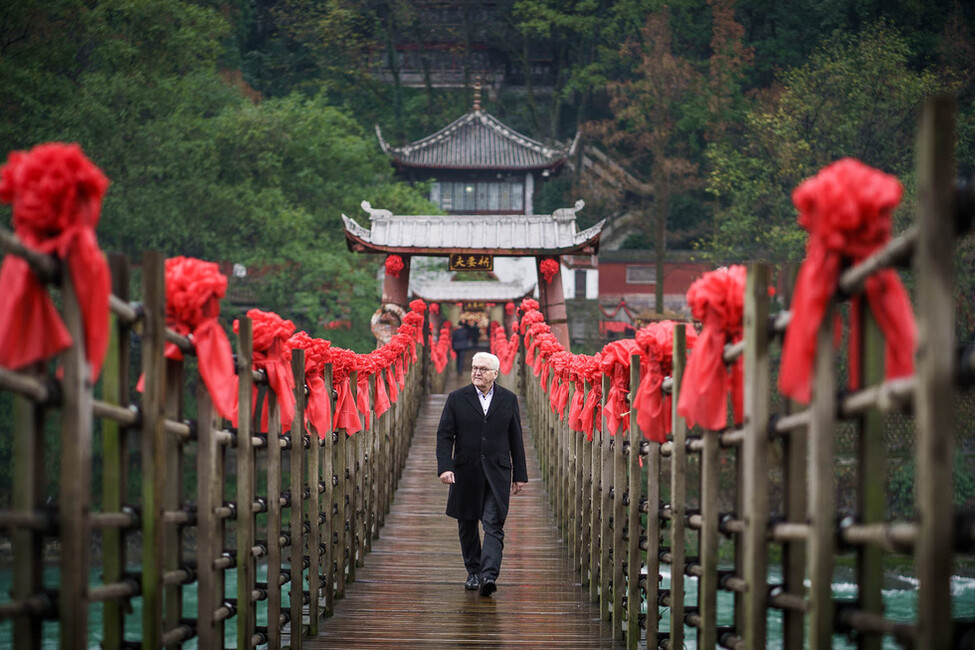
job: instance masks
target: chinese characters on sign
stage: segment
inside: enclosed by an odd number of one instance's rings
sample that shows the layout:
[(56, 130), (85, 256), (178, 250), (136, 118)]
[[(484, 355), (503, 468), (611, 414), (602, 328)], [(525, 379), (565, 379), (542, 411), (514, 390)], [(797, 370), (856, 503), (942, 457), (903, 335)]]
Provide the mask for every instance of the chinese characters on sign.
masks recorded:
[(449, 258), (449, 271), (493, 271), (493, 256), (485, 254), (451, 254)]

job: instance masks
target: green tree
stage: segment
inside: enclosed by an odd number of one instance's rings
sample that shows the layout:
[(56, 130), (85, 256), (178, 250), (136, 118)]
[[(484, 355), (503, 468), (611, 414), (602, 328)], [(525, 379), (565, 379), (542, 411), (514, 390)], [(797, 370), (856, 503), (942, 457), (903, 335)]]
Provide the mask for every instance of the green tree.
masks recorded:
[(808, 63), (783, 73), (778, 90), (767, 93), (757, 107), (746, 116), (741, 137), (718, 142), (707, 152), (712, 171), (707, 184), (717, 203), (715, 235), (709, 248), (718, 257), (746, 257), (778, 260), (802, 258), (805, 235), (797, 226), (790, 198), (792, 188), (825, 165), (847, 155), (896, 175), (909, 185), (914, 163), (913, 148), (918, 108), (924, 97), (947, 87), (930, 71), (915, 71), (908, 65), (911, 53), (904, 37), (883, 20), (859, 34), (835, 33), (813, 54)]

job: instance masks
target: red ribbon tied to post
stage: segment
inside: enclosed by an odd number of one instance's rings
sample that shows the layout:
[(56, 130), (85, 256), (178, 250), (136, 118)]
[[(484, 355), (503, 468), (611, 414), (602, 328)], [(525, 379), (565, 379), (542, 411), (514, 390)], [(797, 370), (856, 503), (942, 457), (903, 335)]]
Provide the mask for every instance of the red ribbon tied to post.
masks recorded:
[(341, 348), (332, 348), (333, 378), (333, 385), (337, 394), (335, 410), (335, 429), (344, 429), (349, 436), (363, 430), (356, 401), (353, 397), (350, 382), (350, 376), (357, 366), (357, 356), (355, 352)]
[(730, 370), (726, 367), (723, 356), (725, 343), (734, 343), (742, 339), (746, 270), (744, 266), (734, 265), (706, 273), (692, 284), (686, 295), (694, 319), (703, 322), (702, 330), (696, 341), (694, 351), (689, 360), (683, 377), (678, 404), (678, 414), (686, 418), (689, 426), (699, 425), (710, 430), (724, 429), (727, 423), (727, 397), (731, 394), (736, 423), (741, 423), (743, 415), (743, 360), (740, 356), (732, 365)]
[(610, 435), (616, 436), (617, 432), (621, 433), (628, 430), (630, 418), (630, 408), (626, 398), (630, 385), (630, 356), (639, 352), (636, 341), (632, 339), (621, 339), (608, 344), (602, 349), (600, 365), (602, 372), (610, 378), (610, 388), (606, 397), (605, 408), (606, 425)]
[[(225, 296), (228, 282), (216, 263), (209, 262), (189, 257), (180, 256), (167, 259), (165, 264), (166, 288), (166, 321), (168, 326), (180, 335), (189, 336), (196, 350), (200, 374), (217, 411), (223, 417), (231, 420), (236, 416), (238, 380), (235, 371), (232, 348), (225, 331), (219, 324), (220, 299)], [(167, 359), (183, 360), (182, 351), (174, 343), (167, 343), (164, 352)]]
[[(292, 321), (284, 319), (275, 313), (252, 309), (246, 313), (253, 323), (253, 363), (255, 368), (264, 371), (267, 376), (269, 386), (276, 396), (280, 410), (282, 432), (290, 430), (294, 418), (296, 403), (294, 392), (295, 386), (291, 366), (291, 349), (287, 342), (296, 329)], [(265, 407), (262, 411), (262, 429), (267, 430), (267, 410), (265, 401)], [(234, 331), (239, 333), (239, 321), (234, 321)]]
[[(14, 233), (26, 247), (56, 257), (65, 262), (82, 315), (85, 351), (94, 379), (99, 375), (109, 341), (109, 300), (111, 281), (107, 262), (98, 245), (95, 230), (100, 217), (102, 199), (109, 185), (108, 179), (82, 152), (77, 144), (47, 143), (26, 151), (14, 151), (0, 170), (0, 201), (12, 205)], [(72, 339), (43, 285), (22, 257), (11, 254), (6, 256), (0, 271), (0, 366), (16, 369), (51, 357), (72, 344)]]
[[(672, 399), (670, 395), (664, 395), (662, 390), (663, 380), (673, 372), (673, 341), (674, 329), (677, 323), (673, 321), (662, 321), (649, 324), (636, 332), (636, 341), (640, 349), (642, 377), (634, 399), (634, 406), (637, 411), (637, 422), (644, 436), (652, 441), (663, 443), (672, 429)], [(685, 329), (687, 350), (693, 349), (698, 334), (691, 326)]]
[[(798, 222), (809, 232), (806, 258), (799, 271), (792, 306), (792, 317), (785, 336), (779, 384), (782, 393), (801, 402), (808, 402), (811, 396), (811, 377), (816, 347), (816, 334), (824, 317), (828, 301), (835, 293), (842, 267), (849, 262), (856, 265), (889, 241), (891, 232), (891, 214), (901, 199), (903, 188), (896, 178), (851, 158), (845, 158), (825, 167), (815, 176), (801, 183), (793, 192), (793, 202), (799, 212)], [(864, 287), (867, 300), (885, 337), (886, 376), (891, 379), (913, 373), (913, 356), (916, 338), (916, 327), (908, 296), (896, 272), (891, 269), (883, 269), (870, 276)], [(851, 334), (851, 368), (857, 368), (859, 355), (859, 320), (854, 318)], [(855, 371), (849, 374), (855, 388), (858, 377)], [(852, 313), (859, 314), (859, 302)]]
[(324, 439), (330, 432), (331, 424), (331, 403), (324, 377), (324, 367), (330, 360), (330, 341), (318, 338), (313, 338), (304, 331), (298, 331), (287, 341), (292, 350), (302, 349), (305, 353), (305, 384), (308, 389), (308, 397), (305, 413), (306, 423), (312, 426), (317, 432), (320, 439)]

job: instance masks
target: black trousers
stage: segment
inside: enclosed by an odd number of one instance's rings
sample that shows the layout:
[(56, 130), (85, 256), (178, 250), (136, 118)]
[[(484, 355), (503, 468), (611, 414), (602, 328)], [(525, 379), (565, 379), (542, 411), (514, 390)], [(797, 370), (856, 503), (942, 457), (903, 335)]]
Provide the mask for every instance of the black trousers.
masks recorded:
[(504, 533), (503, 528), (504, 521), (501, 517), (498, 505), (490, 486), (486, 486), (482, 514), (480, 521), (484, 531), (483, 544), (482, 542), (477, 520), (458, 520), (458, 530), (463, 558), (468, 573), (480, 576), (482, 579), (489, 578), (496, 581), (499, 574), (502, 558)]

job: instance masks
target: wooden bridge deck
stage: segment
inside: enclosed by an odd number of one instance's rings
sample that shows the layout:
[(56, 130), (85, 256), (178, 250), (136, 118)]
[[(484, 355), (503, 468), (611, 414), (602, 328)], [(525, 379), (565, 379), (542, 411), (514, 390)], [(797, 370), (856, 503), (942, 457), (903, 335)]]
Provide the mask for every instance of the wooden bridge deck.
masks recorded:
[(591, 603), (568, 559), (567, 548), (561, 540), (542, 483), (527, 421), (525, 434), (530, 482), (527, 491), (513, 499), (505, 529), (505, 552), (496, 594), (487, 598), (463, 588), (466, 575), (460, 553), (455, 521), (444, 516), (447, 489), (435, 477), (435, 430), (446, 395), (429, 395), (420, 415), (405, 470), (384, 528), (343, 599), (336, 601), (334, 616), (324, 622), (320, 636), (303, 642), (306, 648), (448, 647), (453, 648), (615, 648), (609, 624), (600, 620), (597, 606)]

